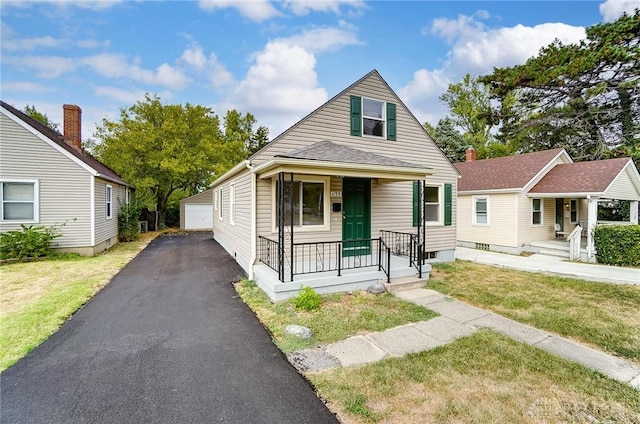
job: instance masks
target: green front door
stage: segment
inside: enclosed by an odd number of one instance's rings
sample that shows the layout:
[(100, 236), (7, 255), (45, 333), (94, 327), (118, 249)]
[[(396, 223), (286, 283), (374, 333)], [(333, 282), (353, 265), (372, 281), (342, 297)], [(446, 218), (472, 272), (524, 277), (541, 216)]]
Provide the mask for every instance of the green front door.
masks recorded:
[(349, 240), (371, 239), (371, 179), (343, 178), (343, 240), (345, 240), (343, 247), (343, 256), (351, 256), (367, 254), (371, 253), (371, 241), (366, 242), (358, 241), (349, 242)]

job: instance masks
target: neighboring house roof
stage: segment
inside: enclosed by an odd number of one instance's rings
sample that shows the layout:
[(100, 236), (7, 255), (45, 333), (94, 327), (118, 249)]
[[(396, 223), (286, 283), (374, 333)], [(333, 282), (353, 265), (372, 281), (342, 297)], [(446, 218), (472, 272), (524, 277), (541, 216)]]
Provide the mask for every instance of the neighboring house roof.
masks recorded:
[(416, 164), (412, 164), (404, 161), (391, 158), (373, 153), (352, 148), (329, 141), (321, 141), (306, 147), (283, 154), (276, 155), (276, 157), (310, 160), (373, 165), (390, 166), (424, 169), (424, 167)]
[(565, 150), (561, 148), (550, 150), (489, 159), (471, 161), (453, 164), (461, 175), (458, 185), (458, 191), (472, 191), (518, 189), (522, 189), (556, 157)]
[(65, 142), (63, 135), (17, 109), (10, 105), (0, 100), (0, 105), (5, 109), (41, 134), (48, 139), (59, 146), (86, 165), (95, 170), (99, 177), (103, 178), (122, 185), (129, 186), (119, 175), (84, 151), (80, 152)]
[(631, 160), (630, 158), (618, 158), (615, 159), (592, 161), (557, 165), (538, 182), (529, 192), (534, 193), (603, 193)]

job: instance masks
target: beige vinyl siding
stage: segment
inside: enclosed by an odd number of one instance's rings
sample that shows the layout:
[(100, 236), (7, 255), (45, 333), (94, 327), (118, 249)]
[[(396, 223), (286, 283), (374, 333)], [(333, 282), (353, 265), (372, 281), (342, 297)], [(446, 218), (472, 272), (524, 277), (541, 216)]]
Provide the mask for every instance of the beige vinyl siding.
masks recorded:
[(605, 193), (605, 197), (610, 198), (624, 200), (640, 200), (640, 194), (634, 185), (629, 174), (631, 171), (631, 166), (627, 166), (626, 171), (621, 173), (614, 181)]
[(185, 228), (185, 204), (204, 204), (213, 205), (214, 199), (214, 189), (210, 189), (194, 195), (184, 199), (180, 200), (180, 228), (183, 229)]
[[(452, 226), (427, 227), (427, 250), (454, 249), (456, 236), (456, 191), (458, 174), (450, 163), (416, 120), (380, 78), (372, 74), (319, 109), (270, 144), (251, 160), (253, 166), (257, 166), (280, 154), (286, 153), (325, 140), (346, 145), (350, 147), (401, 160), (433, 169), (435, 174), (427, 179), (428, 184), (452, 184), (453, 192), (453, 207)], [(376, 137), (364, 136), (358, 137), (350, 135), (350, 94), (396, 103), (397, 142)], [(372, 236), (376, 237), (381, 229), (395, 229), (407, 231), (416, 231), (411, 226), (412, 202), (412, 191), (410, 182), (401, 183), (404, 188), (395, 193), (390, 193), (390, 183), (378, 182), (372, 188)], [(263, 214), (270, 214), (271, 202), (270, 189), (265, 192), (265, 187), (272, 183), (258, 180), (258, 234), (271, 233), (271, 222), (262, 218)], [(341, 214), (337, 217), (332, 213), (331, 232), (297, 233), (296, 240), (320, 240), (341, 238)], [(332, 192), (342, 188), (336, 188), (336, 181), (332, 179)], [(401, 211), (401, 206), (407, 209)]]
[[(251, 246), (251, 181), (253, 174), (248, 171), (244, 171), (235, 177), (216, 187), (214, 190), (221, 190), (222, 194), (222, 205), (223, 219), (219, 220), (218, 210), (214, 211), (214, 237), (231, 255), (235, 257), (239, 264), (247, 271), (250, 264), (252, 251)], [(231, 184), (235, 184), (235, 215), (234, 226), (230, 222), (230, 188)], [(215, 193), (213, 197), (215, 200)]]
[[(39, 221), (36, 225), (49, 226), (65, 224), (61, 229), (62, 237), (55, 239), (55, 246), (61, 248), (84, 247), (91, 246), (91, 229), (90, 196), (93, 177), (86, 170), (4, 115), (0, 113), (0, 180), (23, 179), (33, 179), (39, 181)], [(0, 224), (1, 231), (19, 230), (20, 224), (4, 222)]]
[[(95, 190), (94, 194), (95, 204), (95, 245), (118, 236), (118, 216), (121, 205), (125, 203), (125, 187), (103, 180), (95, 178)], [(106, 216), (106, 185), (112, 186), (112, 215), (109, 220)]]
[[(518, 247), (517, 236), (518, 231), (516, 217), (520, 212), (518, 208), (518, 200), (519, 194), (513, 193), (506, 193), (502, 194), (470, 195), (462, 195), (458, 197), (458, 240), (464, 242), (479, 243), (502, 246), (513, 247)], [(474, 207), (473, 203), (475, 197), (484, 197), (488, 198), (488, 225), (474, 225)]]
[(549, 240), (555, 238), (555, 231), (554, 227), (555, 221), (555, 198), (542, 198), (543, 210), (543, 221), (542, 225), (532, 225), (532, 198), (521, 192), (518, 196), (519, 207), (518, 210), (518, 245), (528, 244), (533, 241), (538, 241)]

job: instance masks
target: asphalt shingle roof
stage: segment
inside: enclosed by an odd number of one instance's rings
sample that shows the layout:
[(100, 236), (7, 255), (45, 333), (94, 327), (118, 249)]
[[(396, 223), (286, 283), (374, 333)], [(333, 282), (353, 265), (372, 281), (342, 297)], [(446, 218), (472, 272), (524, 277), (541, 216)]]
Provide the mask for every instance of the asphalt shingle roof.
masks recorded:
[(275, 156), (277, 157), (290, 158), (306, 160), (312, 160), (332, 162), (373, 165), (412, 168), (425, 168), (423, 166), (384, 156), (377, 154), (356, 149), (328, 141), (322, 141), (309, 146), (286, 153)]
[(458, 191), (465, 191), (511, 189), (521, 189), (555, 157), (564, 150), (560, 148), (550, 150), (489, 159), (458, 163), (453, 164), (461, 175), (458, 185)]
[(534, 193), (600, 193), (605, 191), (621, 171), (629, 162), (631, 158), (618, 158), (614, 159), (593, 161), (557, 165), (538, 182), (529, 192)]
[(84, 163), (95, 170), (100, 175), (114, 182), (124, 185), (128, 185), (119, 175), (84, 151), (80, 152), (65, 142), (63, 135), (37, 120), (32, 118), (21, 111), (8, 104), (3, 101), (0, 101), (1, 106), (35, 129), (53, 142), (61, 147)]

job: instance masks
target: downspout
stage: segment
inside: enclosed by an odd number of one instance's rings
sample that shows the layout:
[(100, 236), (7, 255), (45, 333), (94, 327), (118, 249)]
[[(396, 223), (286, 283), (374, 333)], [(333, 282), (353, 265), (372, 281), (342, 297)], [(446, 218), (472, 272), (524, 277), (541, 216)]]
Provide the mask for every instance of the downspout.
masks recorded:
[(257, 232), (256, 213), (256, 175), (253, 171), (253, 167), (248, 160), (245, 165), (248, 170), (251, 171), (251, 256), (249, 264), (249, 268), (248, 277), (250, 280), (254, 280), (254, 265), (256, 261), (257, 255), (257, 250), (256, 246), (257, 240), (256, 230)]

